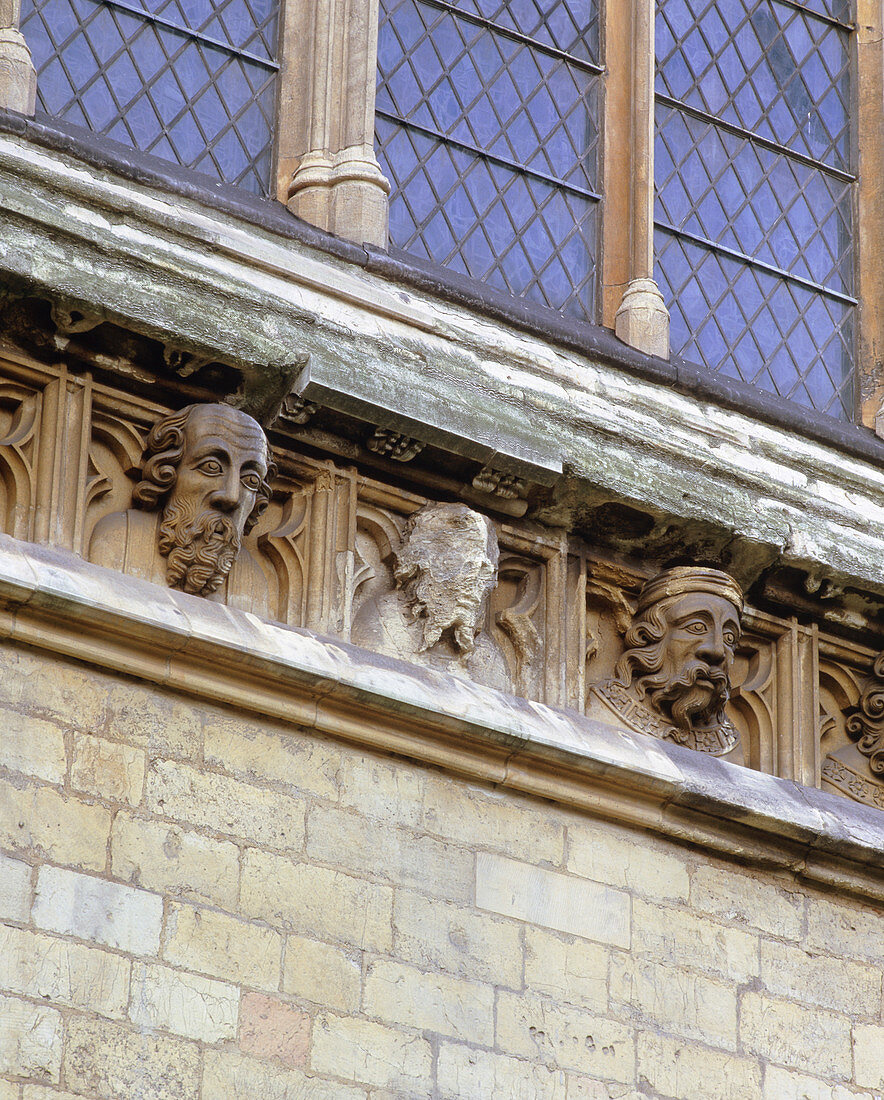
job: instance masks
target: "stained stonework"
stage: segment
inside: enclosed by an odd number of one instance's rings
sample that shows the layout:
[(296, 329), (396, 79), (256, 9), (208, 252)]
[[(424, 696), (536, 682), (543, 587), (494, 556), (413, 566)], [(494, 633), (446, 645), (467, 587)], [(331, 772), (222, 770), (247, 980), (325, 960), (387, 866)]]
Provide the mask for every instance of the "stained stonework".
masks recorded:
[(595, 684), (591, 689), (588, 712), (601, 719), (624, 724), (632, 729), (737, 762), (743, 761), (738, 732), (724, 711), (731, 692), (730, 674), (741, 632), (742, 594), (734, 579), (717, 570), (677, 567), (661, 573), (645, 585), (639, 597), (635, 617), (625, 636), (626, 650), (618, 662), (615, 677)]
[[(616, 555), (589, 540), (493, 510), (511, 501), (483, 496), (488, 512), (467, 504), (440, 504), (417, 459), (395, 467), (414, 477), (409, 487), (380, 479), (387, 473), (360, 472), (342, 458), (320, 458), (278, 432), (313, 431), (313, 425), (279, 418), (272, 432), (275, 466), (266, 510), (243, 538), (236, 562), (211, 598), (284, 624), (308, 628), (414, 662), (427, 664), (553, 706), (584, 710), (599, 698), (588, 686), (614, 680), (642, 588), (654, 571), (637, 556)], [(166, 587), (169, 558), (159, 552), (160, 510), (133, 509), (148, 435), (170, 410), (83, 373), (45, 366), (28, 357), (6, 354), (0, 398), (0, 522), (9, 535), (64, 548), (101, 560)], [(743, 612), (743, 634), (734, 654), (726, 714), (741, 741), (744, 760), (751, 768), (818, 786), (824, 757), (852, 745), (843, 712), (855, 706), (874, 657), (873, 649), (826, 632), (818, 625), (749, 606)], [(398, 552), (407, 560), (412, 518), (423, 510), (442, 517), (454, 508), (485, 549), (475, 560), (469, 614), (444, 611), (448, 580), (437, 583), (439, 604), (428, 616), (415, 596), (416, 581), (397, 580)], [(456, 572), (458, 538), (422, 539), (419, 530), (412, 553), (437, 567), (454, 553), (448, 567)], [(224, 404), (221, 416), (247, 424), (236, 410)], [(68, 327), (81, 325), (80, 311), (70, 307)], [(493, 543), (499, 548), (496, 573), (489, 574)], [(442, 625), (439, 637), (432, 642), (432, 622)], [(870, 783), (865, 757), (859, 764)]]

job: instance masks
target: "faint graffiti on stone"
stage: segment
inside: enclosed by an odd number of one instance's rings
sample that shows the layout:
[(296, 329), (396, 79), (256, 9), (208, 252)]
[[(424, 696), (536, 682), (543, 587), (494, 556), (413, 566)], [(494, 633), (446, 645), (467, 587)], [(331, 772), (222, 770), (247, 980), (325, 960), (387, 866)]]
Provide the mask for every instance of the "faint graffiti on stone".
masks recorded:
[(262, 610), (266, 600), (266, 582), (259, 566), (242, 546), (243, 536), (251, 532), (271, 497), (269, 481), (274, 472), (267, 441), (259, 424), (245, 413), (223, 404), (191, 405), (158, 421), (148, 434), (142, 462), (141, 477), (133, 492), (133, 509), (107, 516), (97, 524), (90, 546), (90, 560), (198, 595), (220, 598), (222, 586), (235, 572), (239, 591), (251, 594), (250, 610)]
[(458, 502), (426, 505), (408, 520), (402, 540), (393, 551), (390, 566), (392, 586), (388, 584), (361, 607), (353, 622), (353, 642), (403, 659), (444, 666), (456, 673), (468, 672), (470, 676), (491, 686), (508, 687), (509, 679), (503, 655), (487, 631), (488, 599), (496, 584), (499, 553), (495, 529), (490, 520)]
[(625, 636), (626, 650), (616, 665), (615, 676), (591, 687), (587, 713), (594, 717), (737, 762), (743, 762), (738, 733), (724, 713), (730, 692), (730, 672), (739, 638), (743, 602), (740, 588), (730, 576), (718, 570), (690, 567), (668, 569), (646, 584), (639, 597), (636, 613)]
[(840, 748), (826, 757), (821, 776), (837, 789), (855, 800), (881, 808), (884, 804), (884, 651), (875, 658), (871, 675), (865, 682), (857, 705), (846, 710), (846, 730), (853, 743)]

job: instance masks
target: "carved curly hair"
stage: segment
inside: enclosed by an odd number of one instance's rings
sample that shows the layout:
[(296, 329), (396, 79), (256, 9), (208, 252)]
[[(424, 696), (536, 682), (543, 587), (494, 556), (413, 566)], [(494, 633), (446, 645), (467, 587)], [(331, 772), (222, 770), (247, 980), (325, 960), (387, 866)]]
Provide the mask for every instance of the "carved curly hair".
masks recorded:
[[(184, 454), (185, 430), (191, 413), (203, 405), (193, 404), (158, 420), (149, 431), (142, 458), (141, 479), (133, 491), (133, 505), (148, 511), (158, 508), (175, 485), (179, 465)], [(267, 471), (257, 492), (255, 503), (244, 525), (244, 533), (249, 534), (267, 507), (271, 496), (271, 481), (276, 472), (265, 436), (265, 456), (267, 460)]]

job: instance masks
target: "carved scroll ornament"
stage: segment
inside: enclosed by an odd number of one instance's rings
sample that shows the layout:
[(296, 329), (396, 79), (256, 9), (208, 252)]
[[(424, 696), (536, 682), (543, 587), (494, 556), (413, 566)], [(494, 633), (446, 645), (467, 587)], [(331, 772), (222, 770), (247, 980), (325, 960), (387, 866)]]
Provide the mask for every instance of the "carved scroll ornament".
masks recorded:
[(876, 657), (871, 676), (865, 685), (857, 707), (847, 716), (846, 731), (856, 743), (857, 750), (868, 759), (868, 766), (874, 776), (884, 776), (884, 651)]
[(730, 576), (717, 570), (691, 567), (678, 567), (662, 572), (643, 587), (632, 622), (625, 636), (626, 648), (617, 665), (614, 676), (591, 687), (587, 713), (604, 721), (742, 763), (739, 734), (724, 712), (730, 693), (730, 673), (740, 632), (743, 601), (740, 588)]
[(866, 680), (857, 705), (846, 710), (846, 732), (854, 743), (841, 748), (825, 757), (822, 768), (822, 778), (839, 791), (857, 801), (884, 809), (884, 652), (880, 652), (875, 659), (870, 677)]

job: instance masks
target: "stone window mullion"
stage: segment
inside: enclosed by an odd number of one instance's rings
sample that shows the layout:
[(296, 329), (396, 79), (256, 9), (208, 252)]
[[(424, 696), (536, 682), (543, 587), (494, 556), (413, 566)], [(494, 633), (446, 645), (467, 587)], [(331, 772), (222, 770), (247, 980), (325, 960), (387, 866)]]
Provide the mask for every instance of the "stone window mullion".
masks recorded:
[(319, 227), (352, 240), (387, 246), (387, 183), (374, 152), (374, 116), (378, 26), (378, 0), (287, 0), (283, 22), (281, 95), (277, 149), (277, 193), (292, 212)]

